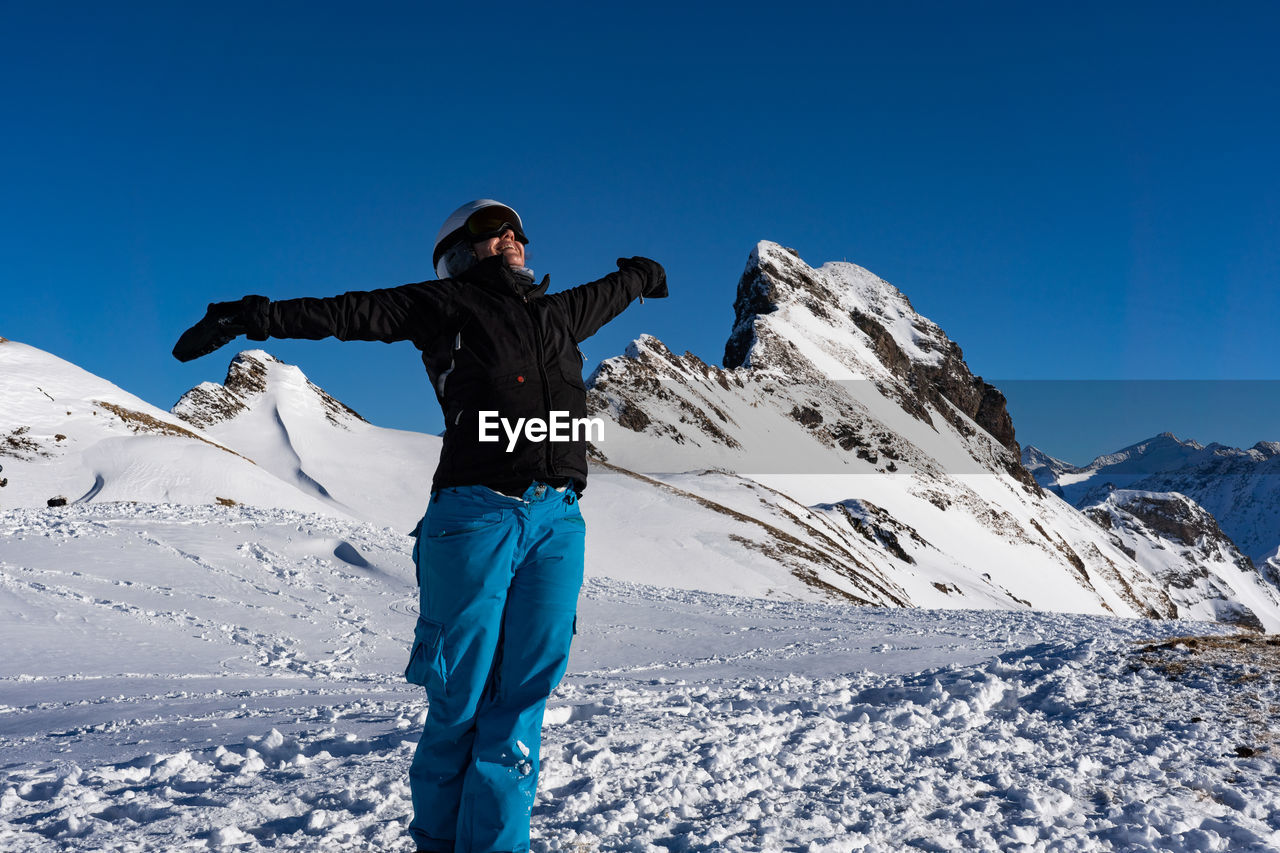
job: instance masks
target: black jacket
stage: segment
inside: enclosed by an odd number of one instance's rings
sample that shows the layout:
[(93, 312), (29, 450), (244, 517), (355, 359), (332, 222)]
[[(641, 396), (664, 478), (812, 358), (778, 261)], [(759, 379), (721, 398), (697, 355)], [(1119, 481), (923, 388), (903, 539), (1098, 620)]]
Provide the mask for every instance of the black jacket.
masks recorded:
[(552, 411), (567, 412), (570, 419), (586, 417), (586, 394), (582, 375), (583, 359), (577, 343), (589, 337), (640, 295), (666, 296), (666, 284), (661, 265), (641, 259), (620, 263), (620, 270), (592, 283), (547, 295), (548, 280), (528, 289), (498, 256), (484, 260), (456, 278), (323, 298), (300, 298), (263, 304), (268, 316), (255, 318), (269, 337), (286, 338), (395, 341), (409, 340), (419, 349), (446, 420), (443, 446), (432, 489), (462, 485), (486, 485), (506, 492), (524, 488), (532, 480), (573, 483), (579, 491), (585, 488), (587, 471), (585, 435), (568, 442), (529, 441), (522, 435), (509, 453), (507, 434), (499, 427), (497, 442), (479, 442), (479, 411), (494, 411), (514, 424), (517, 418), (550, 419)]

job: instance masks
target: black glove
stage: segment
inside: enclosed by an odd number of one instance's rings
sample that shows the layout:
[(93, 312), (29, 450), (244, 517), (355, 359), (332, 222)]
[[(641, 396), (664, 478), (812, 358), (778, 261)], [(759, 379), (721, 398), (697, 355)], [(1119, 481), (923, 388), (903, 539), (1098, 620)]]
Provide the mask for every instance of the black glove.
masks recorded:
[(172, 350), (174, 357), (184, 362), (209, 354), (241, 335), (247, 335), (254, 340), (267, 340), (269, 300), (265, 297), (250, 295), (236, 301), (209, 304), (205, 317), (182, 334)]
[(662, 265), (650, 259), (642, 257), (620, 258), (615, 262), (621, 271), (631, 270), (640, 274), (645, 280), (641, 295), (648, 298), (664, 298), (668, 296), (668, 291), (665, 271)]

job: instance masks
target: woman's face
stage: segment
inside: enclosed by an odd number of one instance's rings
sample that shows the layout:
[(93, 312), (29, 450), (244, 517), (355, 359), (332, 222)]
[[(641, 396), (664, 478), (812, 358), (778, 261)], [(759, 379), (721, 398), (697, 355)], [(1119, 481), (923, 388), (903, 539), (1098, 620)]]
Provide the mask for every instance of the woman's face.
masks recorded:
[(478, 259), (482, 260), (488, 257), (501, 254), (510, 268), (525, 267), (525, 246), (516, 238), (513, 230), (508, 229), (499, 235), (473, 244), (473, 249)]

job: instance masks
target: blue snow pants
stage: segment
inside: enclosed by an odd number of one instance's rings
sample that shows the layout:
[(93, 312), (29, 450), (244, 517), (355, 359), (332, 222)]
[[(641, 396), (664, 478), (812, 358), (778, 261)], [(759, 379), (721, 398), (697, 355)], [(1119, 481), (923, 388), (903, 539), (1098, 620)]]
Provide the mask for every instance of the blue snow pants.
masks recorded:
[(561, 491), (536, 482), (519, 499), (479, 486), (446, 488), (433, 492), (414, 553), (420, 587), (420, 610), (406, 679), (426, 687), (429, 713), (409, 771), (414, 814), (409, 828), (420, 850), (478, 853), (529, 851), (531, 814), (539, 772), (540, 735), (546, 700), (565, 672), (583, 577), (585, 527), (572, 486)]

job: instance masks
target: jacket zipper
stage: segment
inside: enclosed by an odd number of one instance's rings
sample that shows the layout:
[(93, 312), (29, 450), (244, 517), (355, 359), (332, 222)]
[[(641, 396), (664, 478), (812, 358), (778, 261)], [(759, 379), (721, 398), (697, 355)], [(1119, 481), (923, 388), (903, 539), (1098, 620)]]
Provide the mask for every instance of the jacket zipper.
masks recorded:
[(449, 376), (456, 367), (457, 352), (461, 349), (462, 344), (461, 331), (459, 330), (456, 335), (451, 357), (451, 361), (449, 367), (440, 374), (438, 382), (438, 394), (443, 401), (446, 382)]
[[(526, 295), (522, 297), (527, 312), (534, 327), (538, 368), (541, 381), (545, 415), (548, 424), (551, 419), (551, 399), (549, 389), (548, 377), (545, 364), (544, 342), (540, 326)], [(552, 443), (549, 439), (544, 442), (545, 446), (544, 457), (545, 464), (544, 473), (548, 477), (552, 474), (553, 464)]]

